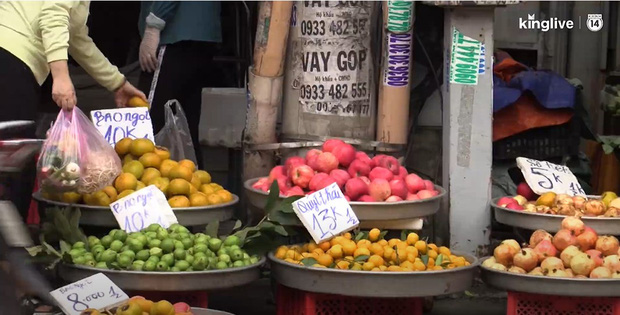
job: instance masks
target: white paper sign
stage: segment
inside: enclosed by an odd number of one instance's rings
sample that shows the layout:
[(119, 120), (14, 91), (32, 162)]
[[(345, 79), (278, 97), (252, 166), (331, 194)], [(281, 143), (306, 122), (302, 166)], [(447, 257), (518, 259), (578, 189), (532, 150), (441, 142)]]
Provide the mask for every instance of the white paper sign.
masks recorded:
[(123, 303), (129, 299), (128, 295), (124, 292), (107, 277), (101, 273), (97, 274), (60, 288), (51, 292), (52, 297), (57, 301), (59, 306), (65, 314), (74, 315), (79, 315), (83, 310), (90, 309), (102, 310)]
[(557, 194), (563, 194), (585, 196), (585, 192), (580, 185), (577, 179), (568, 167), (551, 163), (546, 161), (541, 161), (520, 157), (516, 159), (517, 165), (521, 170), (527, 183), (536, 194), (542, 194), (548, 192), (553, 192)]
[(136, 108), (125, 108), (102, 110), (97, 110), (91, 111), (91, 119), (98, 130), (111, 145), (115, 145), (120, 140), (127, 137), (133, 139), (142, 138), (146, 138), (154, 142), (154, 136), (152, 122), (149, 113), (148, 107), (138, 107)]
[(315, 242), (318, 243), (330, 239), (336, 235), (353, 229), (359, 225), (359, 221), (337, 184), (334, 183), (329, 186), (294, 202), (293, 207), (296, 214), (310, 233)]
[(155, 186), (151, 185), (116, 201), (110, 205), (112, 211), (121, 229), (127, 232), (137, 232), (147, 227), (151, 224), (156, 223), (167, 229), (172, 223), (178, 223), (177, 219), (164, 194)]

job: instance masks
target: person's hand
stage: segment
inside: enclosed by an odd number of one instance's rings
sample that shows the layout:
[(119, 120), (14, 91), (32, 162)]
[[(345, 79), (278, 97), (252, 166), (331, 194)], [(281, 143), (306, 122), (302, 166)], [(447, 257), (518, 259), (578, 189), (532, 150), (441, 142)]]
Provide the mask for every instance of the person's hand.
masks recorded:
[(146, 27), (140, 46), (139, 51), (139, 60), (142, 70), (146, 72), (152, 72), (156, 70), (158, 62), (157, 55), (157, 47), (159, 46), (160, 38), (160, 30), (156, 28), (152, 27)]
[(67, 74), (66, 76), (55, 77), (53, 80), (52, 93), (52, 97), (55, 103), (64, 110), (70, 111), (76, 106), (77, 100), (74, 87), (70, 78)]
[(115, 91), (115, 96), (114, 96), (117, 107), (125, 107), (127, 104), (130, 98), (134, 97), (138, 97), (146, 102), (147, 100), (145, 94), (136, 88), (127, 81), (123, 85)]

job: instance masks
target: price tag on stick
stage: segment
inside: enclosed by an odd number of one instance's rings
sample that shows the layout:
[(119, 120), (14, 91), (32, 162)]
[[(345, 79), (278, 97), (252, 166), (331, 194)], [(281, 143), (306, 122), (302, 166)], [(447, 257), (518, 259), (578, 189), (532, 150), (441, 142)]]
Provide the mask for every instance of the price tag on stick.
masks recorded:
[(95, 126), (112, 147), (119, 141), (124, 138), (132, 138), (130, 139), (145, 138), (154, 142), (154, 135), (152, 123), (149, 113), (149, 109), (145, 107), (140, 107), (136, 108), (127, 108), (103, 110), (95, 110), (91, 112), (91, 120)]
[(553, 192), (557, 194), (567, 194), (573, 196), (577, 195), (582, 196), (586, 196), (585, 192), (580, 185), (577, 179), (568, 167), (544, 161), (540, 161), (527, 158), (520, 157), (516, 159), (517, 165), (522, 172), (527, 183), (534, 192), (540, 195), (549, 192)]
[(337, 184), (335, 183), (303, 198), (299, 199), (293, 203), (293, 208), (296, 214), (309, 232), (316, 243), (330, 239), (336, 235), (353, 229), (359, 225), (359, 221)]
[(151, 185), (116, 201), (110, 205), (112, 211), (120, 227), (127, 232), (137, 232), (147, 227), (151, 224), (156, 223), (167, 229), (172, 223), (179, 223), (171, 208), (164, 194), (155, 186)]
[(100, 272), (94, 275), (55, 290), (50, 293), (65, 314), (74, 315), (79, 315), (83, 310), (90, 309), (103, 310), (123, 303), (129, 299), (128, 295), (124, 292), (106, 276)]

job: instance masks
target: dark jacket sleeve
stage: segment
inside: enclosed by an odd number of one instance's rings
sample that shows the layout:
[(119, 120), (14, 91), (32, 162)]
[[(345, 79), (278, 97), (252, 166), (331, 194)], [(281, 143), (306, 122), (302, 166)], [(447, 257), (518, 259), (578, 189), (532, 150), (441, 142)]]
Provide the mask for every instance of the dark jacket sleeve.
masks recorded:
[(153, 1), (151, 8), (150, 13), (152, 13), (159, 18), (166, 22), (168, 22), (173, 18), (178, 7), (179, 3), (178, 1)]

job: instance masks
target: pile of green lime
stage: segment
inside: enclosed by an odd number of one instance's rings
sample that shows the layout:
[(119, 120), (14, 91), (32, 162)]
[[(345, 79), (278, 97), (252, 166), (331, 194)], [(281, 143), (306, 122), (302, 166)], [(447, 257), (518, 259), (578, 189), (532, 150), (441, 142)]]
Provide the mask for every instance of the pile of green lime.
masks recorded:
[(139, 232), (127, 233), (122, 230), (116, 229), (100, 239), (94, 236), (88, 236), (88, 244), (81, 242), (74, 243), (69, 253), (74, 264), (90, 266), (97, 268), (157, 272), (178, 272), (211, 270), (241, 267), (256, 264), (260, 259), (256, 256), (251, 256), (243, 250), (240, 238), (232, 235), (223, 239), (217, 238), (201, 233), (192, 234), (188, 229), (181, 225), (175, 223), (166, 229), (157, 224), (153, 224)]

